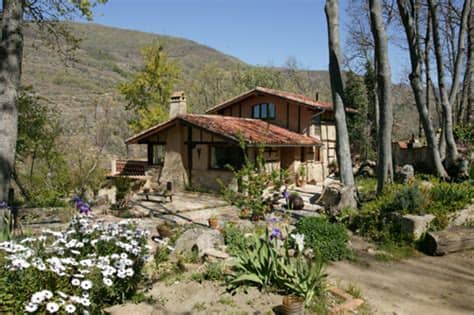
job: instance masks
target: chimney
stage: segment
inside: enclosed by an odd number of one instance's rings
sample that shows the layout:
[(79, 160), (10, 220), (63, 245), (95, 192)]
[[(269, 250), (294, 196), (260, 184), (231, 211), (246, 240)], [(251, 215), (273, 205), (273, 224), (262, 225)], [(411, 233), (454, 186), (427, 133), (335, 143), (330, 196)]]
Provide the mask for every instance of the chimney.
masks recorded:
[(175, 117), (179, 115), (186, 114), (187, 112), (187, 108), (185, 95), (184, 91), (176, 91), (171, 94), (170, 108), (169, 113), (169, 117), (170, 119)]

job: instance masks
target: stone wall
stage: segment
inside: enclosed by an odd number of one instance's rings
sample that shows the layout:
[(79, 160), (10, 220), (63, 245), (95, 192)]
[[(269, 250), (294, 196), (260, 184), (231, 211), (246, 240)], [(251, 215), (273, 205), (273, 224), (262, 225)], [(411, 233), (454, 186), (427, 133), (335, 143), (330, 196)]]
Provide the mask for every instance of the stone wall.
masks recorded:
[(230, 171), (210, 170), (192, 170), (192, 177), (191, 181), (193, 187), (208, 189), (214, 191), (220, 191), (221, 187), (217, 179), (219, 179), (226, 185), (231, 185), (234, 178), (234, 174)]

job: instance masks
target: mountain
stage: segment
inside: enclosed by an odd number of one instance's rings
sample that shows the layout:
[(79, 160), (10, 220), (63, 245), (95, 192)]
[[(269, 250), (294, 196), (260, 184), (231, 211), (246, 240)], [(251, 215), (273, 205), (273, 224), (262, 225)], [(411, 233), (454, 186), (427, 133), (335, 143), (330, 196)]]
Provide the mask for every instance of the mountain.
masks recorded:
[[(126, 122), (128, 113), (123, 109), (124, 103), (117, 90), (117, 85), (130, 78), (132, 73), (138, 70), (142, 61), (140, 51), (142, 47), (155, 41), (163, 45), (168, 56), (179, 64), (181, 71), (181, 82), (177, 88), (184, 89), (188, 96), (188, 102), (195, 112), (200, 112), (247, 88), (242, 86), (234, 87), (229, 85), (226, 91), (215, 96), (209, 104), (199, 99), (201, 93), (194, 88), (202, 79), (202, 71), (208, 67), (219, 70), (218, 76), (231, 76), (234, 69), (251, 69), (265, 73), (272, 73), (279, 86), (314, 97), (316, 92), (322, 100), (330, 100), (329, 76), (327, 71), (302, 71), (297, 69), (267, 68), (250, 66), (236, 58), (222, 53), (214, 49), (186, 39), (102, 26), (96, 24), (68, 23), (67, 25), (75, 36), (81, 39), (79, 46), (74, 52), (74, 61), (66, 59), (49, 46), (39, 31), (33, 26), (25, 29), (25, 43), (22, 84), (33, 87), (37, 94), (44, 98), (61, 113), (67, 135), (75, 139), (86, 138), (88, 142), (99, 143), (108, 138), (106, 152), (115, 155), (123, 155), (126, 151), (122, 140), (130, 135)], [(234, 81), (230, 78), (226, 84), (232, 85)]]

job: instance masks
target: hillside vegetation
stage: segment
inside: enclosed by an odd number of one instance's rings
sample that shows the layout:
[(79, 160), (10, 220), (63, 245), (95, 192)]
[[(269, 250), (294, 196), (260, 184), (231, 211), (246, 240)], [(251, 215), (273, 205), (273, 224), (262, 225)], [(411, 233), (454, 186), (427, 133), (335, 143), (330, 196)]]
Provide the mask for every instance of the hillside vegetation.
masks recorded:
[[(44, 98), (61, 113), (67, 136), (74, 138), (82, 136), (92, 143), (97, 143), (107, 138), (106, 153), (119, 156), (126, 153), (123, 141), (130, 133), (126, 121), (127, 113), (123, 110), (124, 102), (117, 90), (118, 83), (127, 80), (133, 72), (140, 68), (142, 59), (140, 53), (142, 47), (155, 41), (163, 45), (170, 59), (177, 61), (181, 69), (180, 83), (175, 89), (183, 89), (188, 96), (188, 105), (193, 112), (202, 112), (227, 98), (242, 92), (256, 83), (265, 82), (275, 88), (281, 88), (315, 97), (316, 92), (321, 100), (330, 100), (329, 79), (327, 71), (303, 71), (298, 69), (266, 68), (250, 66), (235, 58), (208, 47), (186, 39), (108, 27), (94, 24), (71, 23), (70, 26), (74, 34), (81, 39), (79, 47), (74, 54), (74, 61), (66, 61), (58, 54), (45, 45), (34, 28), (27, 28), (25, 39), (25, 55), (23, 69), (23, 84), (32, 86), (38, 95)], [(404, 116), (403, 126), (417, 126), (417, 115), (405, 115), (414, 109), (404, 87), (399, 87), (396, 92), (398, 105), (396, 111)], [(242, 77), (244, 70), (257, 73), (253, 78)], [(402, 137), (410, 134), (410, 128), (396, 128), (405, 131)], [(103, 120), (108, 123), (107, 128), (102, 125)], [(412, 121), (406, 121), (406, 117), (412, 117)], [(260, 78), (255, 83), (255, 77)]]

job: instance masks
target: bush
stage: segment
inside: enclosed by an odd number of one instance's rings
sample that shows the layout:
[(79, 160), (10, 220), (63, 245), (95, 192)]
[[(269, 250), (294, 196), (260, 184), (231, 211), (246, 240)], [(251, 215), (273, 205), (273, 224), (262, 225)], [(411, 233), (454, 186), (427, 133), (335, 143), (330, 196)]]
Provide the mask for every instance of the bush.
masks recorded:
[(296, 225), (296, 232), (304, 235), (306, 244), (313, 249), (315, 253), (318, 253), (324, 261), (335, 261), (351, 257), (351, 250), (347, 247), (348, 235), (344, 225), (337, 223), (330, 223), (326, 218), (312, 217), (302, 218)]
[(205, 267), (205, 269), (203, 273), (203, 277), (205, 280), (214, 281), (219, 281), (224, 279), (224, 275), (225, 271), (224, 270), (224, 266), (220, 263), (207, 263)]
[(234, 225), (230, 224), (227, 224), (224, 229), (224, 241), (227, 247), (228, 253), (233, 256), (237, 256), (248, 247), (249, 240), (247, 240), (245, 236), (243, 231)]
[(146, 252), (146, 232), (136, 228), (131, 222), (125, 221), (115, 224), (105, 225), (84, 217), (74, 218), (65, 232), (45, 231), (45, 234), (38, 237), (27, 238), (18, 243), (13, 241), (0, 243), (0, 313), (19, 314), (35, 312), (42, 313), (57, 311), (61, 313), (83, 313), (100, 314), (105, 306), (121, 303), (135, 294), (142, 277), (142, 273)]
[(428, 202), (427, 198), (423, 192), (415, 185), (411, 185), (403, 188), (395, 193), (394, 199), (383, 206), (382, 210), (386, 212), (399, 212), (403, 214), (409, 213), (412, 214), (421, 214), (424, 210)]

